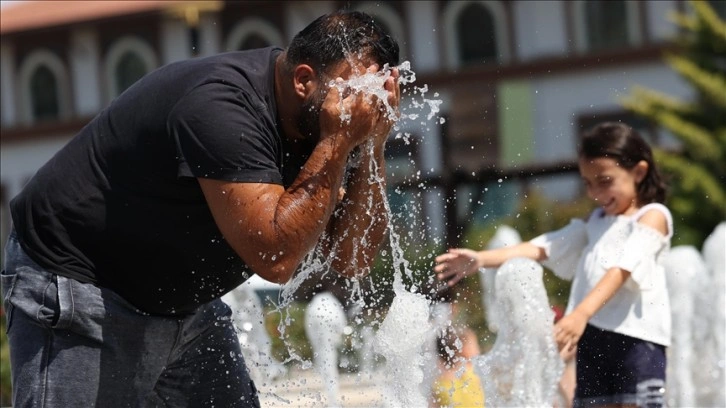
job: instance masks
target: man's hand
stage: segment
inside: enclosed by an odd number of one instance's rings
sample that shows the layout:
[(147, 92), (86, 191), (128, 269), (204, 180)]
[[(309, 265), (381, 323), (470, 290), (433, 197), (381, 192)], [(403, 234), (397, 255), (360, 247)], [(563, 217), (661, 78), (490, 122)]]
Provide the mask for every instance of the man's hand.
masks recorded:
[[(323, 103), (320, 116), (321, 140), (331, 137), (343, 137), (342, 141), (352, 148), (359, 145), (365, 141), (382, 118), (382, 113), (377, 99), (361, 92), (349, 92), (344, 90), (342, 95), (336, 84), (330, 88)], [(343, 80), (339, 77), (336, 81), (342, 86)]]
[[(329, 89), (321, 109), (320, 121), (322, 138), (338, 135), (344, 135), (352, 146), (357, 146), (369, 139), (373, 139), (376, 146), (383, 146), (395, 121), (394, 116), (398, 116), (398, 108), (400, 101), (400, 87), (398, 83), (399, 71), (394, 68), (383, 84), (387, 97), (387, 103), (395, 114), (391, 115), (386, 105), (376, 94), (362, 90), (355, 90), (346, 87), (346, 81), (338, 77), (335, 84)], [(378, 65), (374, 64), (366, 69), (364, 75), (375, 75), (378, 71)]]

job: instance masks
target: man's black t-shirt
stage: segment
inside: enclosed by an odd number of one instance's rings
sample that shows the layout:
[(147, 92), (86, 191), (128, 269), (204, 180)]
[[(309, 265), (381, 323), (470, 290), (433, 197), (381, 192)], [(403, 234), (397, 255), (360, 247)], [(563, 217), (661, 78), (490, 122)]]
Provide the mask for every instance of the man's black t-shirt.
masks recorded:
[(158, 314), (181, 314), (222, 295), (247, 279), (252, 272), (220, 235), (196, 177), (242, 182), (291, 184), (306, 158), (292, 155), (278, 124), (274, 88), (274, 62), (281, 51), (278, 47), (257, 50), (228, 53), (170, 64), (150, 73), (132, 86), (96, 117), (43, 167), (11, 203), (12, 218), (22, 246), (31, 258), (53, 273), (112, 289), (143, 311)]

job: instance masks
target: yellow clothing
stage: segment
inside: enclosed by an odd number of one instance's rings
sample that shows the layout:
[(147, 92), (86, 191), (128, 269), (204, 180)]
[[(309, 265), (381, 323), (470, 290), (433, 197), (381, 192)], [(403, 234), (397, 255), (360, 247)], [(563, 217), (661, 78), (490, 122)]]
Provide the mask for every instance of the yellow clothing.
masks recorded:
[(433, 401), (441, 407), (464, 408), (480, 408), (484, 407), (484, 394), (479, 377), (475, 373), (471, 364), (467, 364), (459, 377), (457, 369), (455, 374), (443, 375), (436, 380), (433, 387)]

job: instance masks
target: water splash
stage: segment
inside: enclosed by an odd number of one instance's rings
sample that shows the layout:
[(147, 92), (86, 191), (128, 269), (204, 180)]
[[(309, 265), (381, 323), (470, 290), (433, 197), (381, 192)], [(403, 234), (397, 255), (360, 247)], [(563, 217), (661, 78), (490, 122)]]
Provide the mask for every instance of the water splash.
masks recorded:
[(243, 356), (251, 377), (256, 384), (263, 385), (283, 376), (286, 372), (286, 368), (272, 357), (272, 342), (263, 323), (263, 307), (257, 295), (247, 281), (222, 297), (223, 301), (229, 305), (232, 310), (232, 321), (237, 333)]
[(665, 267), (671, 309), (672, 325), (672, 338), (671, 347), (667, 348), (668, 355), (666, 396), (670, 406), (695, 406), (696, 392), (692, 370), (696, 362), (692, 328), (696, 321), (703, 318), (695, 314), (694, 306), (697, 287), (696, 283), (704, 279), (708, 274), (707, 267), (699, 251), (694, 246), (676, 246), (670, 251), (663, 260)]
[[(416, 74), (411, 68), (410, 61), (405, 61), (397, 66), (391, 67), (387, 64), (377, 72), (352, 75), (348, 80), (331, 80), (327, 85), (332, 88), (336, 88), (341, 95), (345, 95), (349, 93), (362, 94), (372, 103), (382, 103), (388, 119), (395, 122), (394, 131), (400, 130), (400, 124), (410, 120), (417, 120), (421, 113), (427, 111), (426, 120), (431, 121), (440, 111), (440, 105), (444, 102), (440, 99), (430, 99), (426, 97), (428, 86), (414, 87), (409, 91), (406, 86), (416, 81)], [(384, 84), (391, 76), (394, 69), (399, 71), (398, 83), (402, 88), (402, 96), (408, 94), (410, 104), (408, 106), (392, 107), (388, 101), (388, 93), (384, 88)], [(341, 100), (339, 107), (341, 113), (340, 118), (342, 122), (348, 122), (351, 116)], [(434, 94), (435, 98), (439, 94)], [(400, 137), (400, 133), (396, 137)]]
[[(497, 272), (497, 268), (482, 268), (479, 270), (482, 293), (482, 302), (485, 308), (487, 321), (489, 329), (495, 334), (498, 330), (499, 325), (498, 321), (500, 318), (498, 314), (499, 309), (496, 305), (495, 277)], [(516, 245), (522, 241), (519, 233), (512, 227), (505, 225), (501, 225), (497, 227), (497, 231), (487, 245), (487, 249), (494, 249)]]
[(504, 263), (497, 272), (495, 282), (497, 316), (499, 325), (497, 337), (494, 345), (490, 351), (473, 359), (475, 370), (481, 379), (485, 392), (486, 406), (499, 407), (552, 407), (557, 395), (557, 387), (564, 368), (553, 335), (553, 324), (554, 314), (550, 308), (546, 292), (542, 281), (543, 271), (542, 266), (535, 261), (525, 258), (514, 258)]
[(694, 246), (676, 246), (662, 259), (666, 270), (672, 318), (672, 342), (668, 350), (667, 393), (668, 405), (675, 406), (726, 407), (726, 380), (724, 375), (726, 354), (726, 346), (723, 339), (726, 334), (725, 321), (724, 298), (726, 290), (726, 261), (723, 250), (726, 245), (726, 221), (717, 226), (705, 241), (701, 253)]
[[(726, 244), (726, 222), (721, 222), (705, 241), (702, 250), (702, 258), (706, 266), (705, 273), (696, 273), (691, 284), (693, 292), (693, 313), (690, 320), (691, 344), (685, 347), (691, 348), (693, 352), (690, 370), (691, 380), (694, 385), (693, 391), (694, 406), (707, 407), (726, 407), (726, 375), (726, 346), (725, 342), (726, 330), (726, 269), (724, 251)], [(688, 390), (676, 390), (671, 393), (677, 395)]]
[[(374, 349), (385, 358), (384, 373), (387, 390), (385, 404), (389, 407), (427, 406), (427, 398), (421, 391), (421, 386), (424, 380), (424, 372), (422, 367), (425, 361), (422, 353), (427, 339), (432, 327), (429, 321), (429, 313), (430, 301), (414, 286), (406, 288), (402, 280), (404, 275), (413, 281), (413, 273), (410, 267), (410, 262), (406, 259), (399, 235), (390, 224), (388, 228), (394, 275), (393, 288), (395, 296), (376, 336)], [(391, 215), (390, 205), (386, 200), (384, 203), (386, 212)], [(371, 166), (378, 166), (371, 160)], [(377, 174), (374, 170), (370, 174)]]
[[(409, 261), (405, 258), (400, 236), (390, 223), (388, 230), (390, 253), (392, 261), (394, 298), (377, 332), (372, 346), (376, 353), (384, 357), (385, 361), (382, 370), (388, 387), (383, 397), (385, 405), (392, 407), (427, 406), (427, 397), (421, 392), (423, 356), (422, 349), (430, 331), (429, 316), (430, 303), (413, 284), (408, 288), (403, 282), (404, 277), (410, 282), (415, 281)], [(427, 109), (426, 120), (432, 120), (438, 113), (442, 101), (426, 97), (428, 86), (406, 88), (417, 79), (407, 60), (396, 67), (385, 66), (377, 72), (354, 75), (344, 81), (330, 81), (329, 86), (337, 88), (341, 95), (352, 92), (361, 93), (371, 100), (381, 102), (388, 119), (394, 122), (393, 131), (398, 132), (406, 122), (419, 119), (421, 112)], [(281, 315), (278, 330), (285, 345), (289, 341), (286, 329), (292, 322), (288, 308), (294, 300), (294, 295), (303, 282), (332, 272), (330, 268), (332, 260), (325, 257), (317, 246), (305, 259), (296, 275), (283, 287), (278, 304), (273, 312)], [(388, 103), (386, 90), (382, 86), (391, 77), (394, 67), (399, 71), (398, 81), (402, 89), (401, 105), (396, 109)], [(291, 352), (285, 363), (297, 362), (304, 369), (317, 365)], [(377, 162), (373, 160), (367, 163), (352, 162), (350, 166), (369, 165), (369, 174), (376, 175), (379, 171)], [(364, 307), (364, 293), (359, 289), (352, 294), (354, 304)], [(335, 375), (330, 368), (331, 355), (327, 355), (328, 362), (323, 363), (327, 369), (324, 380), (335, 380)], [(372, 176), (368, 183), (379, 186), (385, 192), (384, 179)], [(357, 242), (357, 248), (367, 247), (368, 243), (367, 231)], [(341, 121), (349, 121), (350, 115), (341, 104)], [(329, 390), (328, 404), (337, 403), (335, 393)], [(360, 146), (372, 153), (373, 143), (369, 142)], [(366, 205), (370, 212), (375, 207), (371, 197)], [(392, 213), (389, 204), (385, 201), (385, 210), (392, 219)], [(356, 56), (348, 55), (352, 67)], [(394, 138), (409, 137), (397, 132)], [(336, 352), (331, 344), (327, 344), (328, 351)], [(372, 330), (360, 329), (370, 337)], [(366, 361), (361, 365), (371, 367), (372, 361)], [(320, 307), (310, 304), (307, 308), (317, 308), (320, 314)], [(319, 356), (325, 353), (317, 349), (315, 353)], [(367, 328), (374, 326), (379, 322), (372, 322)], [(407, 100), (410, 105), (404, 106)], [(311, 330), (309, 337), (314, 335)]]
[(344, 332), (347, 322), (344, 307), (331, 292), (323, 292), (315, 295), (308, 305), (305, 311), (305, 333), (310, 340), (314, 355), (313, 359), (315, 367), (324, 380), (324, 385), (328, 406), (340, 406), (338, 363), (338, 349), (342, 346)]
[(375, 350), (386, 359), (383, 371), (387, 398), (385, 402), (387, 407), (406, 407), (427, 406), (427, 397), (421, 393), (420, 386), (424, 379), (423, 365), (424, 358), (421, 352), (427, 338), (427, 334), (431, 329), (429, 322), (429, 301), (422, 295), (404, 289), (397, 276), (395, 286), (396, 295), (382, 324), (376, 335)]

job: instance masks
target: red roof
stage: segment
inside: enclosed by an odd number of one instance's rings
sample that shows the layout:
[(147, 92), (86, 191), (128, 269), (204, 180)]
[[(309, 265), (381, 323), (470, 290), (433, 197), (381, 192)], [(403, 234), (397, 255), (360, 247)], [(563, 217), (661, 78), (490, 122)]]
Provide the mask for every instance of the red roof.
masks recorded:
[(60, 0), (58, 1), (19, 1), (3, 5), (0, 15), (0, 33), (8, 33), (93, 20), (121, 15), (138, 13), (156, 10), (173, 9), (186, 4), (199, 4), (203, 1), (163, 0), (130, 0), (100, 1), (86, 0), (68, 1)]

